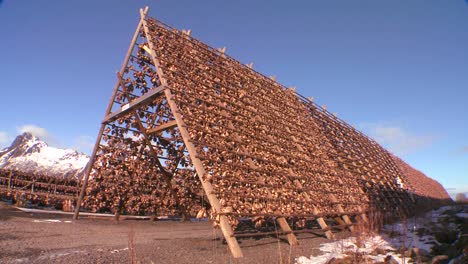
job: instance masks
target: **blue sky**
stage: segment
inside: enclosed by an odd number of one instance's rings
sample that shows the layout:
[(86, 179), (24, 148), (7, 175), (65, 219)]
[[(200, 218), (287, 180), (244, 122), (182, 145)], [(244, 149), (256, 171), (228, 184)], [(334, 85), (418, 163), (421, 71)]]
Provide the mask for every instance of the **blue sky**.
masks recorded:
[(115, 74), (120, 66), (139, 18), (138, 9), (150, 5), (150, 15), (180, 29), (192, 29), (192, 35), (215, 47), (227, 47), (227, 53), (244, 63), (253, 62), (255, 69), (267, 75), (276, 75), (279, 82), (287, 86), (296, 86), (299, 93), (314, 97), (316, 102), (371, 136), (415, 167), (442, 183), (451, 192), (468, 191), (468, 3), (463, 0), (432, 0), (352, 1), (346, 0), (300, 1), (132, 1), (22, 1), (0, 0), (0, 105), (0, 148), (8, 145), (17, 134), (23, 131), (32, 131), (55, 146), (76, 148), (89, 153), (95, 138), (115, 80)]

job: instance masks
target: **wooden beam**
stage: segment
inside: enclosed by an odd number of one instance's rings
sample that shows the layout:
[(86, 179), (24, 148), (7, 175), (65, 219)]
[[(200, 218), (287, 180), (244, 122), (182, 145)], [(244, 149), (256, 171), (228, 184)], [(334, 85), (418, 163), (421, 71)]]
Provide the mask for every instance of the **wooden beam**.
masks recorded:
[(279, 217), (281, 218), (277, 218), (277, 221), (280, 226), (281, 230), (284, 232), (289, 232), (291, 233), (287, 233), (286, 237), (287, 237), (288, 242), (291, 246), (296, 245), (300, 244), (299, 243), (296, 237), (292, 231), (292, 230), (284, 217)]
[[(103, 119), (102, 123), (107, 123), (116, 119), (126, 114), (131, 112), (140, 106), (144, 104), (146, 104), (150, 103), (152, 99), (161, 93), (165, 88), (166, 87), (161, 85), (161, 86), (154, 88), (143, 95), (135, 99), (129, 103), (121, 106), (121, 108), (112, 113), (109, 114)], [(118, 81), (120, 82), (122, 77), (118, 77)]]
[(11, 187), (11, 183), (13, 171), (11, 170), (10, 170), (8, 182), (8, 189), (9, 191)]
[[(336, 204), (336, 207), (339, 213), (345, 213), (345, 212), (341, 204), (339, 204), (337, 198), (332, 194), (329, 195), (331, 202)], [(351, 225), (353, 224), (351, 220), (348, 215), (345, 214), (340, 217), (344, 220), (344, 223), (349, 226), (350, 231), (354, 231), (354, 227)]]
[[(191, 158), (194, 166), (204, 189), (211, 206), (213, 207), (216, 212), (221, 212), (221, 205), (218, 199), (214, 193), (214, 190), (211, 184), (203, 179), (203, 176), (207, 174), (200, 159), (197, 158), (197, 153), (194, 145), (190, 140), (190, 136), (188, 132), (185, 128), (185, 124), (174, 101), (172, 99), (172, 95), (170, 90), (166, 88), (165, 92), (168, 102), (173, 113), (176, 119), (180, 132), (188, 151)], [(233, 231), (228, 221), (228, 218), (224, 215), (220, 215), (220, 227), (223, 234), (227, 242), (231, 252), (234, 258), (240, 258), (244, 256), (236, 239), (232, 237)]]
[[(84, 177), (79, 196), (78, 196), (75, 210), (73, 220), (77, 220), (78, 219), (80, 207), (85, 194), (90, 172), (94, 163), (97, 151), (98, 151), (100, 142), (106, 125), (102, 123), (91, 155), (89, 161), (86, 166), (83, 176)], [(141, 18), (139, 23), (136, 29), (132, 39), (128, 50), (120, 71), (120, 75), (122, 75), (127, 65), (136, 42), (139, 36), (141, 28), (143, 24), (143, 18)], [(120, 85), (120, 80), (115, 85), (107, 108), (105, 112), (105, 116), (108, 116), (112, 109), (117, 92)], [(143, 17), (147, 15), (148, 10), (147, 6), (143, 12), (142, 10)]]
[[(325, 236), (329, 239), (333, 239), (333, 234), (330, 230), (330, 229), (326, 223), (323, 217), (318, 217), (316, 220), (319, 225), (325, 232)], [(313, 206), (313, 213), (316, 215), (320, 215), (320, 211), (315, 207), (317, 206)]]
[(175, 120), (171, 120), (173, 121), (170, 121), (161, 125), (148, 129), (146, 131), (147, 134), (151, 134), (166, 130), (172, 127), (177, 126), (177, 122)]
[[(168, 103), (177, 123), (181, 135), (201, 183), (210, 204), (217, 213), (221, 213), (221, 206), (220, 202), (214, 193), (214, 190), (211, 184), (203, 179), (206, 172), (202, 163), (198, 157), (196, 149), (191, 140), (191, 138), (187, 130), (184, 122), (177, 106), (173, 99), (170, 89), (163, 89)], [(244, 256), (236, 239), (233, 235), (233, 231), (231, 226), (229, 223), (227, 216), (223, 215), (219, 215), (220, 223), (220, 227), (225, 239), (234, 258), (240, 258)], [(150, 54), (162, 84), (162, 85), (167, 86), (167, 82), (165, 78), (159, 63), (153, 51), (154, 49), (152, 40), (145, 20), (144, 19), (145, 13), (140, 9), (144, 32), (148, 40), (148, 44), (150, 48)]]
[(337, 222), (340, 227), (342, 227), (342, 230), (345, 230), (347, 225), (341, 218), (337, 216), (337, 217), (334, 218), (336, 222)]

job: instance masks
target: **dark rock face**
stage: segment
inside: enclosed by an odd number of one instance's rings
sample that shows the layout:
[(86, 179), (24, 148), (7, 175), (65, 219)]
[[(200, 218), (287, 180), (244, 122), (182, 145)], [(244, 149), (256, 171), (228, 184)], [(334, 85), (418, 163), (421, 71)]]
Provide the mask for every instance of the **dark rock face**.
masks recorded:
[(8, 153), (9, 154), (9, 158), (14, 158), (23, 155), (26, 150), (28, 150), (24, 148), (27, 146), (27, 142), (34, 139), (34, 136), (30, 133), (26, 132), (16, 137), (12, 144), (1, 152), (0, 151), (0, 156), (4, 157), (3, 156)]

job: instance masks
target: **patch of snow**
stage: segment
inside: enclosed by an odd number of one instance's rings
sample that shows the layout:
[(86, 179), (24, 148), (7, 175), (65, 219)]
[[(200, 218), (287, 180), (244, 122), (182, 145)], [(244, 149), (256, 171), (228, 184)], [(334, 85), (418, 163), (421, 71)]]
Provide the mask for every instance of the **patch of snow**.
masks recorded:
[(129, 249), (127, 246), (126, 248), (120, 249), (115, 249), (110, 252), (110, 253), (114, 254), (115, 253), (119, 253), (117, 252), (129, 250)]
[(324, 264), (326, 263), (333, 258), (341, 258), (345, 257), (340, 254), (335, 255), (329, 254), (324, 254), (326, 255), (316, 256), (317, 257), (311, 256), (310, 258), (304, 257), (306, 256), (301, 256), (297, 258), (296, 259), (296, 264)]
[[(357, 245), (358, 241), (355, 237), (351, 237), (328, 243), (324, 243), (319, 248), (324, 254), (317, 256), (312, 256), (309, 258), (302, 256), (296, 259), (296, 264), (322, 264), (326, 263), (333, 258), (338, 259), (344, 258), (349, 255), (355, 253), (360, 253), (369, 254), (377, 249), (381, 249), (387, 251), (393, 251), (396, 249), (380, 235), (374, 235), (376, 236), (371, 236), (364, 240), (361, 245)], [(398, 262), (402, 259), (395, 253), (390, 252), (385, 255), (372, 256), (368, 255), (372, 260), (379, 261), (383, 261), (387, 255), (392, 255)]]
[(60, 258), (68, 255), (75, 254), (79, 254), (84, 253), (87, 251), (79, 250), (74, 250), (64, 249), (66, 250), (61, 250), (53, 252), (47, 252), (42, 254), (38, 257), (36, 258), (34, 262), (36, 261), (40, 261), (49, 260)]
[(18, 258), (20, 259), (16, 259), (11, 263), (29, 263), (31, 262), (29, 258)]
[(33, 220), (33, 222), (38, 223), (59, 223), (62, 221), (57, 219), (51, 219), (41, 220), (35, 219), (37, 220)]
[(27, 156), (17, 158), (22, 159), (29, 159), (34, 161), (38, 164), (44, 166), (58, 166), (64, 169), (70, 169), (68, 168), (77, 169), (81, 169), (87, 164), (88, 158), (81, 155), (76, 155), (77, 153), (76, 151), (69, 149), (62, 149), (46, 146), (42, 147), (40, 152), (34, 152)]
[(468, 218), (468, 213), (463, 212), (461, 213), (457, 213), (456, 216), (462, 218)]
[[(424, 230), (431, 230), (434, 226), (438, 226), (442, 227), (443, 224), (439, 221), (447, 217), (444, 213), (449, 210), (453, 211), (457, 207), (449, 206), (445, 206), (435, 210), (433, 210), (421, 216), (409, 218), (393, 224), (384, 226), (380, 235), (376, 235), (361, 238), (358, 245), (356, 238), (352, 237), (328, 243), (322, 244), (319, 249), (323, 254), (316, 256), (307, 257), (303, 256), (296, 258), (296, 264), (322, 264), (326, 263), (333, 258), (338, 259), (347, 257), (357, 253), (364, 254), (369, 261), (376, 262), (384, 262), (385, 258), (390, 255), (399, 263), (413, 263), (407, 258), (405, 258), (396, 252), (399, 248), (417, 248), (424, 251), (430, 252), (434, 244), (439, 244), (433, 235), (424, 234)], [(457, 225), (453, 223), (444, 224), (444, 230), (449, 229), (457, 230)], [(468, 217), (468, 213), (458, 211), (457, 216), (463, 218)], [(384, 250), (385, 254), (371, 255), (376, 249)]]

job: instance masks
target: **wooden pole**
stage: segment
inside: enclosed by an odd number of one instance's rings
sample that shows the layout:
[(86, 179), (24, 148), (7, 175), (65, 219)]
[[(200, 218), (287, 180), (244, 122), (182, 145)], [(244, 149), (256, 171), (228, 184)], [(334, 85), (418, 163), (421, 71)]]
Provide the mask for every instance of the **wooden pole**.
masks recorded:
[(291, 246), (296, 245), (300, 244), (299, 243), (294, 233), (292, 233), (292, 229), (291, 228), (284, 217), (281, 217), (276, 219), (281, 228), (283, 232), (291, 232), (286, 235), (288, 242)]
[[(203, 177), (206, 173), (206, 172), (201, 161), (197, 156), (196, 148), (190, 140), (191, 139), (181, 115), (180, 114), (177, 106), (172, 97), (172, 93), (167, 86), (167, 82), (161, 69), (160, 64), (154, 53), (154, 49), (150, 34), (144, 19), (145, 15), (144, 11), (140, 8), (140, 12), (144, 31), (147, 38), (151, 56), (161, 82), (166, 88), (164, 91), (167, 101), (176, 121), (183, 140), (204, 190), (207, 196), (209, 202), (212, 207), (217, 213), (221, 213), (221, 206), (220, 202), (214, 193), (213, 187), (209, 182), (204, 180)], [(220, 227), (232, 254), (234, 258), (241, 258), (243, 255), (239, 245), (235, 237), (233, 237), (233, 230), (229, 223), (227, 216), (223, 215), (219, 215), (220, 223)]]
[[(325, 232), (325, 236), (329, 239), (333, 239), (333, 234), (330, 230), (330, 229), (326, 223), (323, 217), (318, 217), (316, 220), (319, 225)], [(317, 206), (313, 206), (313, 212), (315, 215), (319, 215), (320, 213), (320, 211), (315, 207)]]
[(34, 178), (31, 185), (31, 193), (34, 193), (34, 190), (36, 179)]
[[(74, 220), (78, 219), (80, 207), (85, 194), (89, 176), (95, 160), (96, 154), (98, 150), (105, 127), (106, 123), (102, 123), (96, 139), (95, 145), (89, 161), (85, 169), (83, 182), (79, 196), (78, 195), (75, 211), (73, 218)], [(122, 76), (127, 65), (134, 47), (139, 35), (142, 26), (142, 22), (148, 11), (148, 6), (142, 13), (144, 16), (140, 20), (130, 44), (129, 48), (119, 73), (121, 77)], [(114, 89), (104, 116), (105, 119), (108, 116), (112, 109), (117, 92), (120, 85), (120, 80), (117, 80)]]
[(11, 183), (13, 172), (13, 171), (10, 171), (9, 176), (8, 185), (8, 189), (9, 191), (11, 187)]

